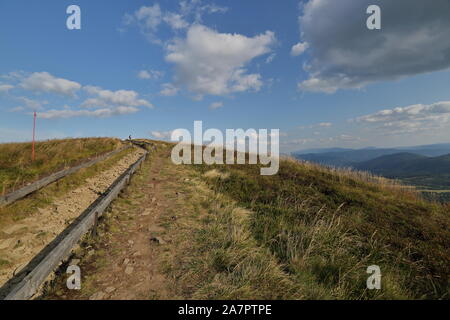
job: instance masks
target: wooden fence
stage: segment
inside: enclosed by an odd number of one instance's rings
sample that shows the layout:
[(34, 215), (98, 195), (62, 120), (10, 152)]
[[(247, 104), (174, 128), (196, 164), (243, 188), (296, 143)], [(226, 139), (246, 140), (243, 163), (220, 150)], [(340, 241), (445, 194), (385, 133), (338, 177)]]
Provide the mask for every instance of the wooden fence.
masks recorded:
[(74, 173), (81, 169), (89, 167), (114, 155), (126, 149), (131, 148), (128, 145), (127, 147), (116, 150), (74, 167), (68, 169), (62, 170), (28, 185), (20, 189), (0, 197), (0, 207), (8, 205), (50, 184), (66, 176)]
[(61, 262), (68, 258), (73, 248), (78, 242), (89, 230), (92, 226), (96, 225), (98, 219), (120, 192), (129, 182), (131, 177), (146, 159), (148, 152), (147, 152), (115, 181), (105, 193), (101, 196), (87, 209), (64, 231), (45, 248), (18, 274), (4, 285), (0, 290), (0, 299), (9, 300), (22, 300), (29, 299), (35, 295), (40, 287), (51, 273), (58, 267)]

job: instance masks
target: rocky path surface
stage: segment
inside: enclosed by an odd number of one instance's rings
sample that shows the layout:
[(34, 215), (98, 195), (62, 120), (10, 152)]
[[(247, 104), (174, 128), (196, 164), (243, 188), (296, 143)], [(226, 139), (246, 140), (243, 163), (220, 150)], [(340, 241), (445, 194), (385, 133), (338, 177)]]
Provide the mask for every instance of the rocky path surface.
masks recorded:
[(66, 274), (61, 274), (57, 282), (44, 299), (61, 299), (102, 300), (106, 299), (123, 300), (168, 299), (180, 299), (184, 297), (171, 286), (171, 279), (167, 279), (165, 272), (161, 268), (166, 258), (172, 251), (171, 246), (175, 245), (172, 240), (173, 235), (168, 230), (168, 226), (174, 224), (178, 218), (175, 208), (180, 196), (176, 186), (183, 182), (186, 178), (176, 166), (169, 164), (170, 154), (168, 150), (158, 150), (158, 155), (151, 155), (144, 165), (133, 178), (131, 184), (120, 198), (115, 200), (111, 210), (100, 224), (97, 238), (83, 244), (80, 252), (76, 253), (73, 259), (69, 264), (75, 263), (80, 266), (82, 275), (81, 291), (68, 290), (65, 284)]
[(113, 167), (109, 168), (90, 178), (86, 179), (86, 183), (82, 186), (70, 191), (63, 197), (58, 198), (45, 208), (37, 208), (35, 213), (15, 223), (9, 223), (0, 227), (0, 255), (1, 261), (6, 261), (9, 263), (0, 266), (0, 286), (16, 274), (38, 253), (86, 209), (94, 202), (101, 193), (105, 192), (112, 183), (135, 162), (143, 155), (144, 151), (138, 147), (133, 152), (129, 153), (119, 160)]

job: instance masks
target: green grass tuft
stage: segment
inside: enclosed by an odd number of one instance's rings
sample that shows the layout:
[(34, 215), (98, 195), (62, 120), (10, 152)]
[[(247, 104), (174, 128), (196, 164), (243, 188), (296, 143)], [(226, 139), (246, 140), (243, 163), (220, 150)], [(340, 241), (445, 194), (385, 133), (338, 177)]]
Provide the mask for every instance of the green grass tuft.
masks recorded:
[[(204, 177), (211, 187), (218, 193), (224, 194), (252, 212), (249, 222), (249, 231), (258, 244), (272, 253), (292, 281), (305, 290), (303, 294), (308, 298), (357, 299), (435, 299), (448, 298), (449, 253), (449, 206), (444, 206), (421, 199), (418, 193), (383, 179), (370, 176), (363, 173), (340, 171), (291, 160), (282, 160), (278, 175), (261, 177), (258, 166), (243, 165), (225, 166), (197, 166), (203, 175), (213, 169), (222, 172), (228, 178)], [(382, 290), (368, 290), (366, 286), (367, 275), (366, 270), (369, 265), (379, 265), (382, 273)], [(213, 263), (221, 270), (232, 267), (229, 256), (218, 254)]]

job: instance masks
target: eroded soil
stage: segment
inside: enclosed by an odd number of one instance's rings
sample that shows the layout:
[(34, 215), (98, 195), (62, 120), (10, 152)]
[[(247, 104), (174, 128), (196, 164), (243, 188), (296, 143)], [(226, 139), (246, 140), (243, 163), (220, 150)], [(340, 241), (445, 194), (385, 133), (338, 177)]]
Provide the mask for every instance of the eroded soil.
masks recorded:
[(17, 222), (12, 222), (0, 225), (0, 285), (6, 282), (18, 272), (38, 253), (59, 234), (93, 202), (102, 193), (133, 163), (137, 161), (144, 152), (141, 148), (136, 148), (133, 152), (129, 153), (122, 158), (112, 167), (104, 170), (98, 174), (90, 178), (86, 179), (86, 183), (82, 186), (70, 191), (62, 197), (55, 199), (49, 206), (41, 208), (37, 208), (35, 212), (29, 216)]

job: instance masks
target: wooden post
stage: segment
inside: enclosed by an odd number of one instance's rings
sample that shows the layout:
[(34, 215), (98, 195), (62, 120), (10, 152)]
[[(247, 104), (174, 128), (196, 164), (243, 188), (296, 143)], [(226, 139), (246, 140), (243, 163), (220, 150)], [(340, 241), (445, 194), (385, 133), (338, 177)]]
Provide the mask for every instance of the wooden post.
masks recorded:
[(36, 121), (36, 111), (34, 112), (33, 129), (32, 146), (32, 160), (34, 163), (35, 159), (35, 137)]
[(94, 218), (94, 223), (92, 231), (92, 236), (93, 238), (97, 237), (97, 233), (98, 219), (98, 213), (96, 210)]

